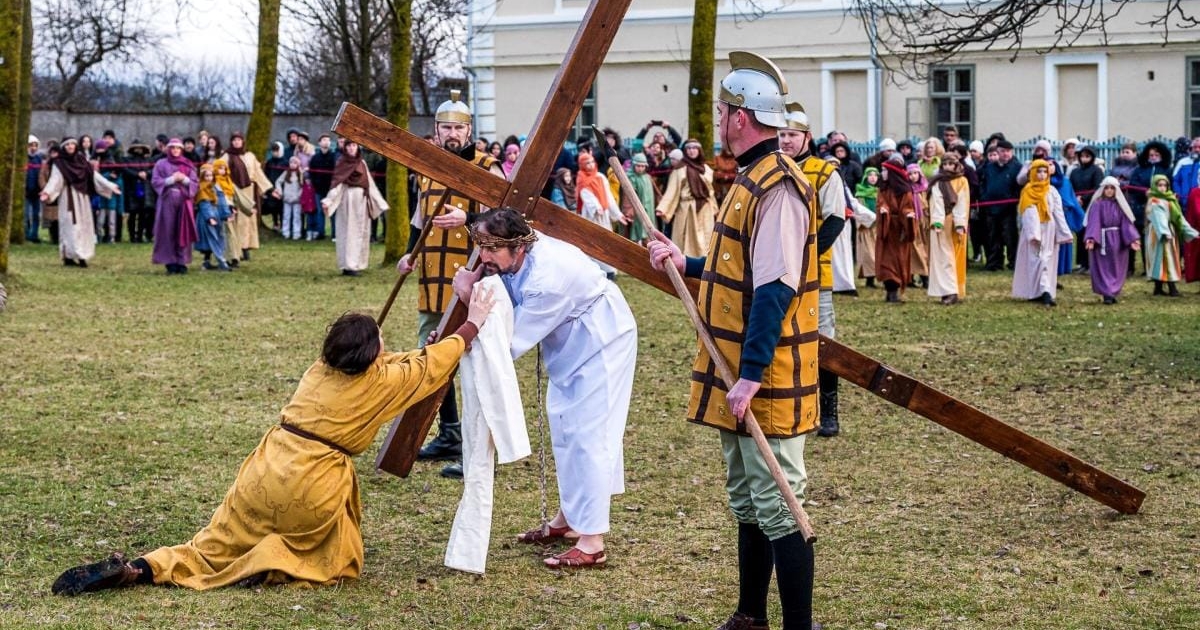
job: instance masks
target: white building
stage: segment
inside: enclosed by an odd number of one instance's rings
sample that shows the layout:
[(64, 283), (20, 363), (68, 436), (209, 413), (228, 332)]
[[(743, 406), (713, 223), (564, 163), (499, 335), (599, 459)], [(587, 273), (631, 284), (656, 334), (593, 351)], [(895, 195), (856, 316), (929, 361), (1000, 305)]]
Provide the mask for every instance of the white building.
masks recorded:
[[(892, 79), (872, 67), (868, 37), (858, 19), (846, 14), (841, 0), (754, 0), (762, 15), (747, 15), (747, 0), (716, 0), (719, 9), (714, 80), (726, 73), (728, 51), (746, 48), (772, 58), (786, 73), (792, 95), (805, 105), (816, 131), (842, 130), (858, 141), (884, 136), (927, 137), (954, 123), (968, 140), (1001, 130), (1014, 141), (1038, 136), (1100, 140), (1120, 135), (1136, 139), (1160, 135), (1200, 135), (1200, 29), (1173, 29), (1165, 46), (1161, 32), (1144, 25), (1165, 3), (1154, 1), (1130, 3), (1110, 27), (1108, 47), (1092, 36), (1065, 50), (1039, 57), (1034, 51), (1053, 40), (1052, 24), (1039, 24), (1027, 33), (1023, 54), (1013, 62), (1005, 51), (967, 53), (956, 63), (935, 68), (927, 85)], [(471, 0), (468, 65), (473, 77), (477, 133), (488, 138), (527, 134), (583, 16), (589, 0)], [(581, 123), (594, 122), (631, 136), (651, 119), (664, 119), (686, 134), (689, 49), (693, 0), (633, 0), (581, 114)], [(1185, 2), (1192, 14), (1200, 14), (1200, 2)]]

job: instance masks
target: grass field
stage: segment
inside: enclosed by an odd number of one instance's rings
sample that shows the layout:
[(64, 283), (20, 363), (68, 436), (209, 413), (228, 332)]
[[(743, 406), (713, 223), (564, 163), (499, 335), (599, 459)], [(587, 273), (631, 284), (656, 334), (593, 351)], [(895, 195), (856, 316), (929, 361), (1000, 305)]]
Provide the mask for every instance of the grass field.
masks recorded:
[[(358, 460), (365, 511), (366, 568), (362, 579), (331, 588), (230, 589), (198, 593), (180, 589), (138, 588), (68, 599), (50, 596), (49, 583), (65, 568), (121, 549), (133, 554), (184, 541), (207, 522), (245, 455), (254, 447), (317, 354), (326, 325), (344, 310), (378, 310), (395, 275), (376, 268), (357, 279), (338, 276), (331, 245), (271, 241), (239, 272), (168, 277), (149, 263), (149, 245), (102, 245), (90, 269), (63, 268), (50, 245), (15, 247), (8, 309), (0, 318), (0, 627), (311, 628), (702, 628), (716, 626), (736, 605), (736, 531), (725, 505), (717, 435), (682, 421), (695, 340), (677, 303), (627, 278), (619, 281), (640, 321), (640, 352), (626, 443), (627, 493), (615, 501), (606, 570), (555, 573), (542, 567), (539, 551), (511, 543), (514, 534), (539, 522), (536, 457), (498, 469), (492, 548), (486, 577), (455, 573), (440, 564), (461, 486), (437, 476), (438, 465), (419, 464), (407, 480), (373, 472), (374, 448)], [(1148, 493), (1141, 515), (1124, 517), (933, 424), (843, 383), (841, 438), (808, 442), (808, 508), (818, 533), (815, 617), (829, 628), (1199, 628), (1200, 618), (1200, 297), (1192, 284), (1181, 299), (1151, 298), (1145, 282), (1132, 281), (1118, 306), (1102, 307), (1083, 276), (1064, 277), (1059, 308), (1048, 309), (1007, 299), (1010, 276), (971, 271), (967, 302), (947, 309), (914, 289), (903, 306), (886, 306), (879, 291), (837, 300), (838, 338), (1139, 486)], [(390, 347), (412, 347), (415, 327), (415, 291), (407, 286), (384, 330)], [(532, 356), (518, 362), (533, 440), (537, 438)]]

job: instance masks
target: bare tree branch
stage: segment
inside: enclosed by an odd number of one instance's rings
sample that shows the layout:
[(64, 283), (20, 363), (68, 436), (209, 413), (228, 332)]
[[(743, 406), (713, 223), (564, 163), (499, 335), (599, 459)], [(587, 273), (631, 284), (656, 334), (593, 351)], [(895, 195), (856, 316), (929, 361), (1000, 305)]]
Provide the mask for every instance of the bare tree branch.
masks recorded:
[[(927, 81), (929, 67), (953, 61), (970, 51), (1007, 51), (1011, 60), (1026, 52), (1042, 54), (1071, 47), (1085, 37), (1096, 37), (1100, 45), (1108, 45), (1109, 27), (1134, 0), (967, 0), (963, 2), (941, 2), (933, 0), (850, 0), (846, 11), (861, 21), (868, 32), (878, 32), (874, 43), (880, 49), (880, 63), (895, 76), (917, 81)], [(1179, 0), (1169, 0), (1156, 5), (1154, 17), (1141, 24), (1161, 31), (1163, 44), (1167, 43), (1171, 29), (1183, 29), (1200, 25), (1191, 7)], [(1036, 26), (1052, 34), (1045, 44), (1027, 47), (1028, 31)]]
[(72, 104), (75, 91), (80, 82), (104, 62), (118, 61), (127, 64), (139, 64), (140, 53), (156, 48), (162, 41), (162, 32), (154, 26), (142, 3), (135, 0), (43, 0), (34, 7), (34, 23), (37, 34), (35, 49), (36, 73), (52, 72), (57, 75), (59, 85), (53, 102), (62, 108)]

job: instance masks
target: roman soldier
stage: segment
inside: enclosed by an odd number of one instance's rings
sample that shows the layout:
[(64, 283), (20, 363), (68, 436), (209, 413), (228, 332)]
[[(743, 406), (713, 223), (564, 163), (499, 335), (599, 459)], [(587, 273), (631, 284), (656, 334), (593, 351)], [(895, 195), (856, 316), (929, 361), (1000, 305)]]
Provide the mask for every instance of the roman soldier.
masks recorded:
[[(843, 229), (845, 223), (847, 200), (843, 181), (835, 166), (829, 162), (813, 155), (809, 122), (805, 111), (800, 103), (792, 102), (787, 104), (787, 127), (778, 130), (781, 151), (793, 159), (802, 170), (816, 192), (818, 205), (817, 222), (817, 240), (819, 297), (819, 333), (833, 339), (835, 335), (835, 319), (833, 299), (833, 246)], [(819, 369), (820, 395), (820, 427), (817, 434), (822, 437), (833, 437), (839, 433), (838, 412), (838, 380), (836, 374), (828, 370)]]
[[(422, 347), (430, 333), (435, 331), (453, 296), (452, 280), (457, 270), (465, 266), (474, 246), (467, 224), (472, 215), (489, 210), (452, 189), (443, 205), (438, 204), (447, 186), (423, 176), (418, 176), (419, 193), (416, 210), (411, 221), (412, 228), (406, 253), (396, 266), (400, 273), (418, 272), (418, 347)], [(472, 136), (472, 112), (457, 90), (451, 90), (449, 99), (439, 106), (435, 115), (435, 142), (447, 150), (501, 177), (503, 172), (498, 161), (488, 154), (476, 152)], [(419, 451), (418, 460), (458, 460), (461, 456), (461, 431), (454, 389), (452, 384), (440, 406), (438, 435)], [(411, 254), (427, 219), (433, 223), (423, 249), (415, 260)], [(444, 467), (442, 476), (462, 478), (461, 462), (456, 462)]]

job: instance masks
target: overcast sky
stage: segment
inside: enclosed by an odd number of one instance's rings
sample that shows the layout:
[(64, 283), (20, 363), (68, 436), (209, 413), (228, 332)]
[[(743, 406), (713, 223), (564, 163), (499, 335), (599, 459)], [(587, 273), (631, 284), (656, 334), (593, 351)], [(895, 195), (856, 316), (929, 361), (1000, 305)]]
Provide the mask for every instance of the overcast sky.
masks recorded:
[(157, 5), (156, 14), (174, 30), (176, 23), (179, 33), (178, 45), (171, 50), (182, 60), (197, 63), (207, 61), (253, 68), (255, 56), (257, 0), (190, 0), (181, 12), (175, 0), (152, 0), (152, 4)]

